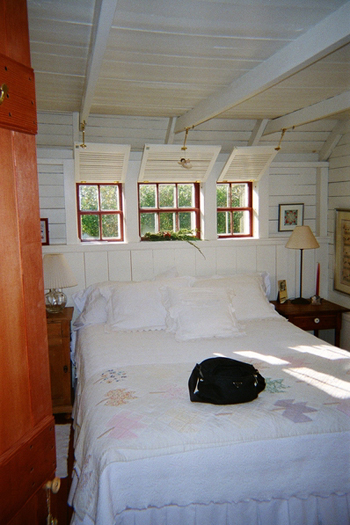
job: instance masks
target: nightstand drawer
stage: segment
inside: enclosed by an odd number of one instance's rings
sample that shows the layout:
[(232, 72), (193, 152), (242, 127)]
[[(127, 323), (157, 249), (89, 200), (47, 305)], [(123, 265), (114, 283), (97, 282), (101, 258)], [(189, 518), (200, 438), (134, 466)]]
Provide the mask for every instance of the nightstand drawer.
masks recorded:
[(314, 316), (305, 316), (301, 317), (295, 316), (289, 318), (289, 321), (295, 325), (305, 330), (313, 330), (334, 329), (336, 326), (336, 315), (316, 315)]
[(60, 344), (56, 341), (61, 341), (62, 337), (62, 327), (61, 323), (49, 323), (47, 324), (47, 328), (49, 343), (52, 344)]

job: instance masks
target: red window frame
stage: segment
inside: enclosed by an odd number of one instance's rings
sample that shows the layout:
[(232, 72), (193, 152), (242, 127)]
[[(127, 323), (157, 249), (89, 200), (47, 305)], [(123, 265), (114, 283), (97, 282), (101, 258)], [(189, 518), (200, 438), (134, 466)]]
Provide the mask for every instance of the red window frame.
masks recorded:
[[(200, 184), (198, 183), (182, 181), (183, 182), (147, 182), (138, 184), (138, 199), (139, 221), (139, 231), (141, 240), (146, 240), (141, 234), (141, 214), (148, 213), (158, 215), (158, 226), (159, 224), (159, 217), (160, 213), (175, 213), (175, 223), (176, 221), (175, 231), (179, 231), (179, 213), (190, 212), (195, 212), (195, 233), (193, 237), (200, 238)], [(174, 185), (177, 191), (177, 185), (190, 184), (194, 186), (194, 207), (176, 207), (159, 208), (159, 185)], [(141, 208), (140, 203), (140, 186), (151, 185), (156, 186), (156, 206), (151, 208)], [(178, 197), (178, 193), (176, 190), (176, 201)], [(159, 233), (159, 230), (155, 233)]]
[[(107, 242), (120, 242), (124, 241), (124, 229), (123, 225), (124, 219), (123, 210), (122, 187), (122, 183), (104, 183), (90, 182), (86, 183), (82, 182), (76, 184), (77, 206), (78, 230), (78, 235), (81, 242), (94, 242), (98, 241)], [(83, 211), (80, 209), (79, 186), (98, 186), (98, 200), (99, 210), (95, 211)], [(100, 186), (118, 186), (119, 202), (119, 210), (109, 210), (107, 211), (101, 210)], [(99, 224), (100, 238), (95, 237), (90, 239), (82, 238), (81, 225), (81, 215), (95, 215), (99, 217)], [(119, 215), (120, 235), (119, 239), (115, 237), (107, 238), (102, 237), (102, 215)]]
[[(231, 186), (242, 184), (246, 184), (248, 188), (248, 206), (244, 207), (236, 207), (232, 206), (224, 207), (217, 207), (217, 213), (222, 212), (228, 212), (232, 214), (231, 227), (231, 234), (221, 234), (217, 233), (218, 238), (245, 238), (253, 236), (253, 183), (250, 181), (225, 181), (217, 183), (217, 185), (229, 185), (231, 190)], [(248, 222), (249, 226), (249, 234), (235, 233), (233, 231), (233, 227), (234, 223), (233, 218), (233, 212), (240, 212), (243, 211), (249, 211), (249, 218)], [(230, 199), (232, 196), (232, 191), (230, 191)]]

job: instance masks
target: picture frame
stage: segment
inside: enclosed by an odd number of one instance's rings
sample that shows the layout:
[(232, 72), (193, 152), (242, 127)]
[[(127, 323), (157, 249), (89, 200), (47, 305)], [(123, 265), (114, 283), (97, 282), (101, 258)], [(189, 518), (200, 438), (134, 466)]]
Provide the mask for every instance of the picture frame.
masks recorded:
[(280, 304), (282, 304), (287, 301), (288, 297), (287, 289), (287, 285), (286, 280), (278, 280), (278, 300)]
[(291, 231), (297, 226), (303, 225), (304, 213), (304, 203), (298, 203), (296, 204), (279, 204), (279, 210), (278, 231), (282, 232), (285, 231)]
[(41, 240), (41, 244), (44, 245), (49, 245), (49, 233), (48, 218), (40, 218), (40, 224)]
[(334, 289), (343, 293), (350, 294), (350, 210), (340, 209), (336, 209), (335, 240), (335, 256), (334, 279)]

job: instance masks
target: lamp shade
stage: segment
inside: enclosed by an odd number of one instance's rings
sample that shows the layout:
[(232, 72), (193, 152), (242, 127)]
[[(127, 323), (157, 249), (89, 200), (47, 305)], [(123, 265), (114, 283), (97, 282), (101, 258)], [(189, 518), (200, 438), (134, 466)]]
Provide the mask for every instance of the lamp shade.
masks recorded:
[(293, 231), (285, 247), (292, 249), (314, 249), (319, 248), (319, 244), (311, 230), (309, 226), (296, 226)]
[(63, 254), (45, 254), (43, 260), (44, 282), (44, 286), (45, 290), (49, 289), (66, 288), (76, 286), (77, 282), (74, 275), (71, 270)]

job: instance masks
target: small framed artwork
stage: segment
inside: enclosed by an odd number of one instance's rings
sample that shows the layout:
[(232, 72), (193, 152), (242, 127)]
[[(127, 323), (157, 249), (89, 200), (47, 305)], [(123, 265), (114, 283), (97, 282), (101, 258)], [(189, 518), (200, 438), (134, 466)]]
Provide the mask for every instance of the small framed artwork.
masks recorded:
[(336, 214), (335, 249), (335, 263), (334, 286), (335, 290), (349, 294), (350, 294), (350, 210), (345, 210), (337, 209)]
[(49, 236), (48, 219), (46, 218), (41, 218), (40, 221), (41, 241), (42, 245), (49, 245)]
[(304, 204), (300, 203), (296, 204), (279, 204), (279, 212), (278, 231), (291, 231), (297, 226), (303, 225)]
[(286, 280), (279, 280), (278, 283), (278, 302), (282, 304), (287, 301), (288, 297)]

